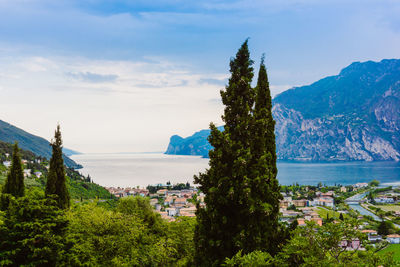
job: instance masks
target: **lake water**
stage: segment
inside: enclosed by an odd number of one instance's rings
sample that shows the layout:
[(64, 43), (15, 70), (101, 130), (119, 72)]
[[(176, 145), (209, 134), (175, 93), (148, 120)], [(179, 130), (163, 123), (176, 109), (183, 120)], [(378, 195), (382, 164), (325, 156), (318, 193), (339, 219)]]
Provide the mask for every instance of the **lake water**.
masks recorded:
[[(71, 157), (78, 163), (83, 165), (84, 169), (78, 170), (85, 175), (90, 174), (95, 183), (105, 186), (118, 186), (122, 187), (133, 186), (146, 186), (150, 184), (165, 183), (169, 181), (172, 183), (183, 182), (187, 182), (193, 183), (193, 175), (205, 170), (208, 166), (208, 160), (197, 156), (187, 156), (165, 155), (161, 153), (127, 153), (125, 154), (87, 154), (75, 155)], [(368, 182), (374, 179), (380, 180), (383, 184), (392, 185), (400, 185), (400, 162), (361, 162), (339, 163), (306, 163), (278, 162), (278, 178), (281, 184), (291, 184), (296, 183), (303, 184), (316, 185), (321, 182), (327, 185), (340, 184), (345, 185), (360, 182)]]

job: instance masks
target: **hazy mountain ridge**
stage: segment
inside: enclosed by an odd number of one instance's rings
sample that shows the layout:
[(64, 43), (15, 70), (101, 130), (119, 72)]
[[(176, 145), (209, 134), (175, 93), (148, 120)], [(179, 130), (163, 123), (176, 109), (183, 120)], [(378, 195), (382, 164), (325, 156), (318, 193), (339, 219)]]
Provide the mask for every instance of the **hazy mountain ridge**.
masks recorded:
[[(376, 160), (400, 160), (400, 60), (392, 59), (375, 62), (353, 63), (341, 71), (339, 75), (327, 77), (307, 86), (294, 88), (284, 92), (273, 99), (273, 116), (276, 121), (276, 141), (278, 158), (284, 160), (310, 160), (314, 161), (359, 160), (371, 161)], [(175, 136), (167, 150), (166, 154), (207, 155), (204, 142), (208, 136), (194, 135), (185, 139)], [(195, 145), (198, 143), (202, 144), (201, 153), (195, 154), (200, 149)], [(187, 153), (188, 149), (192, 153)]]
[[(170, 138), (170, 142), (166, 151), (165, 154), (188, 155), (199, 155), (204, 157), (208, 157), (208, 152), (212, 147), (207, 140), (210, 133), (210, 129), (206, 129), (198, 132), (186, 138), (183, 138), (178, 135), (175, 135)], [(222, 126), (217, 128), (220, 130), (224, 130)]]
[[(19, 147), (25, 150), (29, 150), (37, 155), (50, 159), (52, 152), (50, 144), (47, 140), (41, 137), (36, 136), (27, 132), (8, 123), (0, 120), (0, 140), (4, 142), (11, 143), (18, 142)], [(77, 168), (82, 167), (67, 156), (65, 154), (72, 155), (77, 153), (73, 150), (67, 149), (63, 149), (64, 152), (64, 161), (67, 166), (73, 168)]]

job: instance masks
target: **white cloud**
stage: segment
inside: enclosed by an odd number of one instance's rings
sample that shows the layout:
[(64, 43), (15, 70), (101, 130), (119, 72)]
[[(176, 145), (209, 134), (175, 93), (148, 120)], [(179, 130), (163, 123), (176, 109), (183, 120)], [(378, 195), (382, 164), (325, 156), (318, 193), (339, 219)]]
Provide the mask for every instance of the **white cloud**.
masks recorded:
[(0, 102), (1, 119), (14, 124), (28, 131), (49, 139), (57, 122), (60, 122), (63, 130), (65, 146), (86, 152), (123, 151), (159, 151), (165, 149), (171, 135), (176, 133), (189, 135), (193, 132), (207, 127), (210, 121), (219, 122), (223, 107), (208, 100), (219, 97), (220, 86), (202, 83), (205, 78), (218, 79), (226, 74), (208, 75), (191, 72), (189, 68), (182, 67), (183, 65), (161, 60), (137, 61), (94, 60), (82, 58), (66, 58), (62, 57), (42, 58), (30, 57), (26, 58), (10, 57), (8, 61), (0, 61), (0, 72), (3, 76), (0, 82), (0, 86), (4, 88)]

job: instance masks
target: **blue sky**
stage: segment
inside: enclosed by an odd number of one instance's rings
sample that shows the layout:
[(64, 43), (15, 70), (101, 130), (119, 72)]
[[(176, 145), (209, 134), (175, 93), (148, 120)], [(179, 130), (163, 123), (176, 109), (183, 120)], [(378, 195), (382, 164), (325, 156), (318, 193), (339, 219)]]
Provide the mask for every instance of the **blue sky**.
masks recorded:
[(325, 76), (337, 74), (342, 68), (355, 61), (378, 60), (386, 58), (400, 58), (400, 1), (328, 1), (301, 0), (227, 1), (93, 1), (70, 1), (0, 0), (0, 118), (31, 132), (49, 139), (57, 122), (61, 122), (66, 146), (84, 152), (161, 151), (165, 149), (171, 134), (189, 135), (197, 130), (207, 127), (210, 121), (221, 123), (220, 117), (223, 108), (219, 100), (219, 90), (224, 86), (228, 73), (229, 60), (244, 40), (248, 37), (252, 56), (257, 65), (262, 54), (266, 52), (266, 61), (273, 95), (291, 87), (309, 84)]

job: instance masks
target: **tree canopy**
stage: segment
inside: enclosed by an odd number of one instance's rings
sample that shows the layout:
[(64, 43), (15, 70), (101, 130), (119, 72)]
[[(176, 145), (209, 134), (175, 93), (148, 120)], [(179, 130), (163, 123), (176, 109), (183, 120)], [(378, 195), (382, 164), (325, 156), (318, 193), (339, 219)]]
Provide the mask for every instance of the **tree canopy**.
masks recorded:
[(274, 127), (271, 110), (271, 100), (267, 75), (263, 59), (260, 67), (257, 88), (252, 88), (251, 84), (254, 74), (247, 39), (230, 62), (231, 76), (225, 90), (221, 91), (222, 102), (226, 106), (222, 118), (225, 123), (223, 132), (219, 131), (214, 124), (210, 124), (211, 133), (208, 141), (214, 147), (209, 153), (210, 159), (209, 163), (210, 167), (206, 172), (195, 176), (195, 182), (200, 184), (200, 190), (206, 194), (205, 201), (206, 207), (198, 207), (197, 215), (198, 221), (195, 234), (196, 251), (195, 258), (198, 265), (220, 265), (227, 257), (231, 257), (241, 250), (246, 253), (256, 250), (262, 250), (274, 253), (279, 242), (278, 229), (279, 200), (281, 196), (277, 179)]
[(63, 158), (62, 155), (62, 142), (61, 135), (60, 126), (58, 125), (56, 130), (54, 139), (51, 143), (52, 149), (52, 156), (50, 160), (50, 164), (45, 191), (47, 196), (56, 195), (58, 206), (63, 209), (69, 208), (70, 204), (70, 198), (66, 183), (66, 178)]

